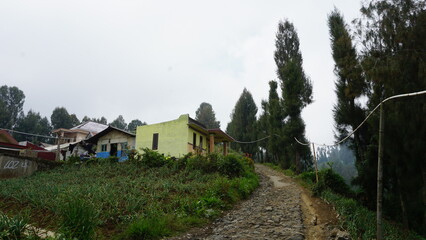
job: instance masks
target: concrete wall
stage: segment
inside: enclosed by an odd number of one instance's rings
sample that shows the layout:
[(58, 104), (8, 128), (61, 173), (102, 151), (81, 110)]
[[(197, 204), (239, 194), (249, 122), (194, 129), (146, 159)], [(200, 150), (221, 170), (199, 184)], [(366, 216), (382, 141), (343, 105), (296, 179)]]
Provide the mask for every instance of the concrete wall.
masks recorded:
[[(111, 144), (118, 143), (127, 143), (127, 145), (129, 149), (133, 149), (135, 145), (135, 138), (127, 134), (117, 131), (116, 132), (115, 130), (110, 132), (104, 136), (100, 137), (97, 143), (96, 153), (97, 152), (101, 152), (101, 146), (104, 144), (108, 145), (107, 146), (107, 152), (111, 151)], [(125, 150), (124, 148), (123, 150), (121, 144), (118, 144), (118, 151)]]
[(52, 169), (53, 167), (61, 165), (61, 163), (51, 161), (15, 156), (4, 154), (0, 154), (0, 179), (17, 177), (28, 176), (32, 174), (36, 171)]
[[(136, 149), (141, 152), (141, 148), (147, 148), (152, 149), (153, 133), (159, 133), (158, 144), (158, 152), (167, 155), (178, 157), (185, 155), (188, 151), (188, 127), (189, 115), (185, 114), (186, 115), (181, 115), (178, 119), (166, 122), (155, 124), (140, 126), (137, 128), (136, 139)], [(191, 137), (192, 140), (192, 134)]]
[[(116, 156), (120, 158), (119, 159), (120, 162), (124, 161), (128, 159), (128, 157), (126, 154), (125, 150), (130, 149), (134, 149), (135, 145), (135, 137), (129, 135), (121, 132), (119, 131), (114, 130), (99, 138), (97, 143), (96, 152), (97, 152), (96, 157), (106, 158), (110, 156), (111, 146), (111, 144), (117, 144), (117, 151)], [(107, 148), (106, 151), (102, 151), (102, 145), (106, 145)], [(123, 148), (122, 144), (127, 144), (127, 149)]]

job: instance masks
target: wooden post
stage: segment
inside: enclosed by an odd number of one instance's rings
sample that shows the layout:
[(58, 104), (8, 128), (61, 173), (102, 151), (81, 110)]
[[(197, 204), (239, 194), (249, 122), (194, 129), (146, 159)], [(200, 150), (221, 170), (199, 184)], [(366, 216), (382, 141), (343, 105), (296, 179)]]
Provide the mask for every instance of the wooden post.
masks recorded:
[(223, 154), (225, 157), (228, 153), (228, 151), (227, 147), (228, 143), (227, 142), (223, 142)]
[(319, 182), (318, 173), (317, 161), (316, 157), (315, 146), (313, 142), (312, 144), (313, 152), (313, 156), (314, 160), (313, 158), (315, 165), (316, 181), (317, 184)]
[(57, 142), (58, 140), (57, 145), (57, 150), (56, 157), (56, 161), (59, 161), (60, 159), (60, 149), (61, 135), (59, 131), (57, 134), (58, 135)]
[(210, 146), (210, 153), (213, 153), (214, 151), (214, 143), (215, 145), (214, 140), (214, 134), (210, 134), (209, 144)]
[(380, 107), (380, 113), (379, 134), (378, 158), (377, 179), (377, 232), (377, 240), (381, 240), (383, 239), (382, 218), (382, 205), (383, 179), (383, 143), (384, 125), (384, 121), (383, 102)]

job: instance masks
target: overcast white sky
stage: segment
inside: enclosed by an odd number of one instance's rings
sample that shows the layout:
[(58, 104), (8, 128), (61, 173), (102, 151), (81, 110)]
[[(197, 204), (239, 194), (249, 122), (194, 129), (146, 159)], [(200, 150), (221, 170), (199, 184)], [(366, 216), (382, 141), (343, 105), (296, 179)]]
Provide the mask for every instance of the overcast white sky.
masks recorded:
[(180, 114), (188, 113), (193, 117), (201, 102), (211, 103), (221, 126), (225, 130), (236, 102), (245, 86), (252, 94), (261, 113), (260, 101), (268, 97), (268, 81), (276, 78), (276, 68), (273, 57), (275, 36), (279, 20), (287, 18), (294, 23), (299, 35), (305, 71), (313, 82), (314, 102), (304, 110), (303, 116), (307, 126), (306, 131), (308, 139), (320, 143), (331, 143), (333, 139), (332, 107), (335, 101), (333, 65), (327, 23), (327, 16), (335, 6), (343, 13), (347, 22), (359, 16), (360, 0), (309, 0), (252, 1), (248, 0), (222, 1), (203, 1), (197, 0), (161, 1), (88, 0), (80, 1), (0, 0), (0, 85), (18, 86), (26, 94), (25, 111), (32, 109), (49, 118), (55, 106), (64, 106), (71, 113), (76, 113), (80, 120), (85, 115), (98, 118), (104, 115), (111, 123), (119, 114), (123, 115), (127, 123), (136, 118), (151, 123), (166, 121), (178, 118)]

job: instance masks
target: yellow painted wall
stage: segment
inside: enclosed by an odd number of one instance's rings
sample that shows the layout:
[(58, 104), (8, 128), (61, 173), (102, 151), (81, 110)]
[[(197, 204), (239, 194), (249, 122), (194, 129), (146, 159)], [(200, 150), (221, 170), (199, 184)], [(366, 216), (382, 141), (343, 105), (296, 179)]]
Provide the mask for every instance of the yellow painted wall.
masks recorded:
[[(153, 133), (159, 133), (158, 144), (158, 152), (163, 154), (177, 157), (181, 157), (187, 153), (188, 135), (188, 130), (189, 114), (184, 114), (186, 115), (181, 115), (178, 119), (171, 121), (160, 123), (148, 125), (140, 126), (137, 127), (136, 138), (136, 149), (141, 152), (141, 148), (147, 148), (152, 149)], [(192, 140), (192, 134), (191, 137)]]
[[(97, 148), (97, 152), (102, 152), (100, 147), (104, 144), (107, 144), (107, 152), (111, 151), (111, 149), (110, 144), (117, 143), (126, 143), (129, 148), (129, 149), (133, 149), (135, 145), (135, 138), (131, 136), (118, 131), (114, 130), (103, 136), (98, 139)], [(121, 144), (118, 144), (118, 151), (123, 150), (125, 149), (121, 149)]]

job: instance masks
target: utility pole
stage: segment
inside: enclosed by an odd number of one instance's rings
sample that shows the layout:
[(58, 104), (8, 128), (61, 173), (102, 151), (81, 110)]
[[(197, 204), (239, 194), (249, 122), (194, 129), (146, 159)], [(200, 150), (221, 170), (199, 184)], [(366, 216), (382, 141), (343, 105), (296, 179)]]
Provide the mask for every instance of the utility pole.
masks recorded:
[(317, 160), (315, 151), (315, 147), (314, 143), (312, 143), (313, 153), (314, 160), (315, 166), (316, 179), (316, 183), (317, 183), (319, 182), (318, 173)]
[(57, 145), (57, 150), (56, 157), (56, 161), (60, 161), (60, 149), (61, 135), (59, 131), (57, 134), (58, 135), (57, 142), (58, 140)]
[(377, 217), (376, 215), (377, 221), (377, 240), (383, 240), (382, 218), (382, 207), (383, 179), (383, 148), (384, 120), (384, 116), (383, 107), (384, 103), (381, 103), (380, 108), (380, 113), (379, 134), (378, 158), (377, 179)]

